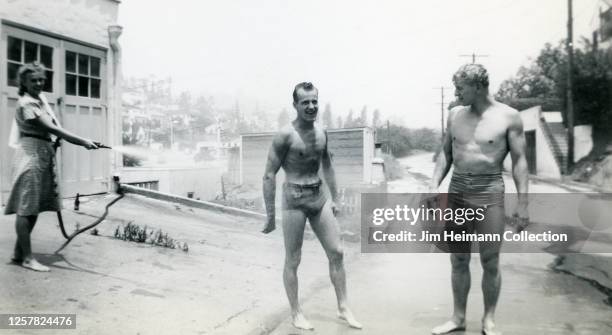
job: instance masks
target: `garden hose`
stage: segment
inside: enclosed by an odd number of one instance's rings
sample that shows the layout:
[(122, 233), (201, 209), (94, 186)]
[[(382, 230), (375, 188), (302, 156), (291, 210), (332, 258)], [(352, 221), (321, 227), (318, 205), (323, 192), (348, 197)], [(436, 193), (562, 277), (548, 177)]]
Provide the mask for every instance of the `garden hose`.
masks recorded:
[(75, 237), (84, 232), (96, 226), (104, 220), (108, 214), (109, 210), (109, 207), (116, 203), (116, 202), (124, 197), (123, 192), (118, 192), (119, 196), (114, 199), (105, 206), (105, 210), (101, 217), (100, 217), (91, 224), (87, 226), (77, 230), (71, 235), (67, 237), (63, 223), (60, 210), (58, 213), (58, 219), (60, 224), (60, 228), (64, 236), (67, 240), (64, 243), (59, 249), (54, 252), (57, 254), (67, 246)]
[[(117, 185), (117, 193), (120, 195), (105, 206), (105, 210), (102, 216), (96, 220), (91, 224), (83, 228), (76, 230), (72, 235), (68, 235), (65, 229), (62, 213), (60, 209), (56, 212), (61, 232), (64, 237), (66, 241), (59, 249), (54, 252), (57, 254), (67, 246), (75, 237), (84, 232), (96, 226), (104, 220), (108, 214), (110, 205), (111, 206), (119, 200), (124, 197), (124, 195), (121, 189), (119, 182), (118, 177), (113, 179)], [(54, 151), (57, 152), (57, 150), (61, 145), (60, 138), (56, 138), (54, 145)], [(111, 147), (103, 144), (99, 142), (94, 142), (98, 148), (112, 149)], [(76, 202), (80, 196), (86, 196), (77, 194)]]

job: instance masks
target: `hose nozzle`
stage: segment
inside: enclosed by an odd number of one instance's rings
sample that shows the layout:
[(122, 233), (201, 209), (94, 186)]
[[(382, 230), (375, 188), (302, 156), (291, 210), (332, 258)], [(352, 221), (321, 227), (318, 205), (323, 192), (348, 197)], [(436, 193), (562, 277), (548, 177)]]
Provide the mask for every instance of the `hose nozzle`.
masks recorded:
[(112, 149), (112, 147), (106, 145), (101, 143), (102, 142), (94, 142), (96, 141), (92, 142), (99, 148)]

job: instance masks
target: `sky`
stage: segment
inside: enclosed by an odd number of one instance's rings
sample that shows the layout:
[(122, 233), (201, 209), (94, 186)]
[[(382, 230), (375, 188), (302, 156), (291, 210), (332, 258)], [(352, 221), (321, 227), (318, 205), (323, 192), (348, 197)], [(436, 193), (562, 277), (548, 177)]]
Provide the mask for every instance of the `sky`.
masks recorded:
[[(471, 62), (471, 58), (459, 56), (474, 53), (487, 56), (476, 59), (490, 71), (490, 92), (496, 92), (501, 82), (516, 73), (519, 67), (535, 57), (546, 42), (555, 44), (567, 35), (567, 0), (438, 0), (418, 1), (396, 0), (305, 0), (299, 1), (277, 0), (175, 0), (171, 2), (158, 0), (122, 0), (119, 10), (119, 23), (124, 29), (120, 41), (123, 52), (123, 73), (125, 77), (172, 77), (174, 95), (187, 90), (193, 95), (213, 96), (216, 107), (227, 108), (238, 102), (245, 113), (266, 112), (276, 116), (284, 107), (292, 111), (291, 93), (295, 84), (304, 81), (313, 82), (318, 89), (321, 109), (329, 102), (334, 119), (339, 115), (345, 116), (352, 108), (356, 117), (366, 105), (371, 118), (373, 110), (379, 109), (383, 119), (412, 128), (440, 126), (440, 86), (447, 87), (445, 101), (453, 99), (452, 74), (464, 63)], [(598, 24), (599, 9), (608, 7), (605, 0), (574, 0), (574, 38), (590, 36)]]

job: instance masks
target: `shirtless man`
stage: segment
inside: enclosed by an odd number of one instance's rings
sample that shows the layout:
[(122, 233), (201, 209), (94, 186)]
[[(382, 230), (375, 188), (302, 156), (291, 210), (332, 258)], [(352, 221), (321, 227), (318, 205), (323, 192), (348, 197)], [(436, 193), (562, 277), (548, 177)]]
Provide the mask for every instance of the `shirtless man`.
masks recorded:
[[(459, 105), (451, 110), (447, 123), (448, 130), (444, 139), (442, 154), (438, 155), (430, 190), (435, 193), (452, 165), (454, 170), (449, 189), (449, 204), (452, 194), (462, 194), (463, 203), (477, 204), (486, 209), (486, 220), (473, 227), (466, 226), (460, 229), (474, 229), (481, 233), (503, 233), (505, 222), (503, 198), (504, 186), (501, 174), (504, 159), (509, 151), (512, 161), (512, 174), (518, 193), (518, 205), (513, 215), (520, 231), (528, 225), (527, 199), (528, 185), (527, 165), (525, 153), (525, 142), (522, 122), (518, 112), (510, 107), (494, 100), (488, 93), (488, 73), (481, 64), (468, 64), (461, 67), (453, 77), (456, 98)], [(431, 334), (443, 334), (466, 329), (466, 307), (471, 278), (469, 267), (471, 252), (470, 245), (449, 245), (451, 254), (454, 311), (451, 320), (434, 328)], [(483, 270), (482, 287), (484, 299), (484, 315), (482, 321), (482, 333), (486, 335), (500, 334), (495, 327), (494, 315), (501, 285), (501, 278), (499, 270), (499, 251), (502, 243), (479, 243), (480, 260)]]
[[(335, 218), (337, 197), (336, 181), (330, 155), (327, 149), (327, 133), (314, 125), (318, 111), (318, 90), (310, 83), (301, 83), (296, 85), (293, 94), (293, 105), (297, 112), (297, 118), (288, 126), (275, 135), (269, 153), (263, 181), (263, 189), (267, 215), (267, 222), (262, 232), (266, 234), (275, 229), (275, 209), (276, 175), (279, 169), (283, 168), (287, 179), (283, 186), (283, 201), (282, 222), (286, 256), (283, 275), (284, 283), (291, 309), (293, 324), (296, 328), (311, 330), (313, 327), (302, 313), (298, 300), (298, 286), (297, 271), (301, 258), (301, 251), (306, 219), (308, 219), (314, 232), (325, 250), (329, 263), (330, 277), (336, 292), (338, 307), (338, 317), (346, 321), (353, 328), (362, 328), (361, 324), (356, 320), (347, 304), (346, 283), (339, 229)], [(318, 174), (320, 165), (323, 169), (323, 175), (331, 195), (332, 200), (327, 200)]]

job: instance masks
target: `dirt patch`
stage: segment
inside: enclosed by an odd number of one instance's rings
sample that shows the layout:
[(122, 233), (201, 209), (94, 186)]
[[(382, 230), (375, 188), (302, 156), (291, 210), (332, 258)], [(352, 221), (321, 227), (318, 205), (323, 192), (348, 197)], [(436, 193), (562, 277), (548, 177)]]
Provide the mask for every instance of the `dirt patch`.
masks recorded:
[(590, 155), (582, 159), (577, 163), (571, 176), (571, 179), (575, 181), (584, 182), (606, 189), (612, 189), (612, 147), (602, 154), (595, 156)]
[(257, 212), (260, 213), (265, 214), (262, 191), (253, 185), (246, 184), (244, 185), (240, 185), (229, 188), (224, 194), (219, 194), (212, 202), (223, 205)]

